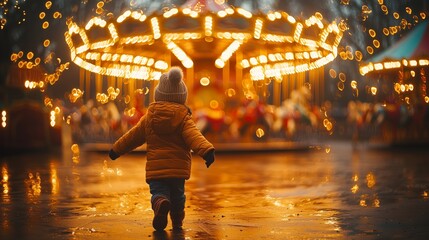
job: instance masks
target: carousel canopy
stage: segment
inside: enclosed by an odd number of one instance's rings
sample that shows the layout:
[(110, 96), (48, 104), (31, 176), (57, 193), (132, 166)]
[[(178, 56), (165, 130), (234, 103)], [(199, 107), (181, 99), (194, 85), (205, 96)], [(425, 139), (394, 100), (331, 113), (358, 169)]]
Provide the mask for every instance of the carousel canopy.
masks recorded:
[(414, 29), (394, 44), (379, 54), (373, 57), (360, 66), (360, 71), (363, 76), (371, 72), (376, 72), (391, 69), (397, 69), (403, 67), (414, 67), (429, 66), (429, 21), (425, 21), (416, 26)]
[(415, 58), (429, 56), (429, 31), (428, 26), (429, 21), (425, 21), (417, 26), (408, 34), (393, 45), (381, 53), (373, 57), (370, 61), (373, 62), (379, 62), (388, 59), (394, 59), (398, 60), (407, 59), (413, 59)]
[[(335, 59), (344, 29), (335, 22), (326, 22), (318, 11), (308, 19), (298, 20), (284, 11), (274, 11), (267, 14), (253, 14), (241, 8), (234, 8), (221, 1), (205, 0), (191, 0), (178, 8), (164, 9), (164, 11), (148, 15), (142, 12), (127, 10), (116, 19), (110, 18), (94, 17), (84, 26), (80, 26), (72, 20), (68, 20), (68, 29), (65, 33), (65, 39), (70, 49), (71, 60), (82, 68), (100, 75), (147, 80), (158, 80), (161, 75), (172, 63), (176, 58), (186, 68), (193, 68), (195, 60), (209, 59), (216, 68), (223, 68), (236, 51), (240, 52), (240, 59), (235, 59), (244, 70), (249, 71), (252, 80), (263, 80), (267, 78), (281, 78), (285, 75), (312, 70), (323, 66)], [(172, 54), (175, 59), (171, 59)]]

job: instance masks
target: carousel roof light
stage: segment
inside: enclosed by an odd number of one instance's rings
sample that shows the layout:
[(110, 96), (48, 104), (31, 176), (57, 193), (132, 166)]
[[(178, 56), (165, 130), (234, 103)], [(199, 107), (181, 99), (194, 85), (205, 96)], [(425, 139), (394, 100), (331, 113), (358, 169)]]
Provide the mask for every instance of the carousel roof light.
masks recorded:
[(397, 60), (391, 61), (374, 62), (370, 62), (359, 67), (360, 74), (364, 76), (372, 72), (377, 72), (385, 70), (391, 70), (400, 69), (403, 67), (424, 67), (429, 66), (429, 58), (425, 58), (423, 59), (404, 59), (401, 61)]
[[(364, 76), (368, 74), (375, 73), (380, 74), (378, 73), (387, 72), (393, 70), (400, 70), (405, 67), (408, 68), (420, 68), (429, 66), (429, 56), (428, 58), (429, 49), (427, 46), (427, 39), (429, 36), (429, 21), (423, 21), (417, 25), (409, 32), (394, 44), (385, 49), (376, 56), (375, 56), (359, 66), (360, 74)], [(376, 33), (369, 33), (373, 35)]]
[(223, 68), (237, 50), (244, 54), (239, 63), (243, 69), (248, 69), (252, 80), (258, 80), (306, 71), (321, 67), (334, 60), (337, 55), (337, 49), (343, 36), (343, 31), (336, 22), (326, 23), (320, 13), (316, 13), (308, 19), (301, 21), (283, 11), (274, 11), (267, 14), (253, 14), (241, 8), (232, 8), (222, 1), (206, 0), (192, 0), (177, 8), (172, 8), (161, 13), (155, 13), (148, 16), (138, 11), (126, 11), (116, 19), (105, 20), (99, 17), (95, 17), (89, 20), (86, 25), (80, 26), (72, 21), (68, 21), (68, 29), (65, 33), (65, 39), (70, 49), (71, 60), (80, 67), (97, 74), (119, 77), (147, 80), (158, 80), (161, 72), (165, 71), (169, 66), (169, 54), (174, 55), (182, 64), (186, 68), (192, 68), (196, 59), (205, 58), (214, 60), (214, 65), (218, 68)]

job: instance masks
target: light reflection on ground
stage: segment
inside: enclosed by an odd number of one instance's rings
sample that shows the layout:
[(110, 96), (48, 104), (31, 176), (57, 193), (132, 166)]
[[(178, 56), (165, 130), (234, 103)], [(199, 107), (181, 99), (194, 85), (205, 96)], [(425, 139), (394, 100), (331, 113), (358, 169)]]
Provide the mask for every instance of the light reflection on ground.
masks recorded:
[(202, 159), (194, 158), (192, 176), (186, 185), (187, 198), (185, 226), (184, 232), (174, 233), (168, 229), (162, 233), (153, 232), (151, 221), (153, 214), (149, 203), (150, 195), (144, 177), (145, 154), (128, 154), (115, 161), (107, 160), (107, 154), (80, 152), (79, 161), (73, 161), (75, 154), (67, 149), (61, 153), (38, 153), (3, 156), (1, 160), (1, 224), (0, 239), (33, 239), (37, 238), (70, 239), (183, 239), (247, 239), (251, 236), (255, 239), (378, 238), (419, 238), (427, 235), (426, 220), (429, 213), (429, 204), (427, 194), (429, 187), (427, 152), (410, 150), (404, 151), (382, 151), (363, 148), (353, 151), (349, 143), (333, 143), (327, 152), (324, 148), (315, 148), (308, 152), (292, 152), (229, 154), (218, 154), (216, 162), (207, 170)]

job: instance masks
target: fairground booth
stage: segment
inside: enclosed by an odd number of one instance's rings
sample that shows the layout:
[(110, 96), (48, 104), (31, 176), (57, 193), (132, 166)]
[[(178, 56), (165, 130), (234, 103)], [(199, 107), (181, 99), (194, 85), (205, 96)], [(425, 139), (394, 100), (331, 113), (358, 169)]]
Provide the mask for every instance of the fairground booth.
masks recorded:
[(371, 92), (373, 96), (373, 103), (370, 108), (365, 110), (365, 119), (363, 119), (361, 128), (367, 127), (374, 129), (377, 133), (379, 140), (386, 142), (400, 144), (429, 143), (429, 132), (427, 125), (429, 122), (429, 92), (427, 88), (427, 80), (429, 72), (429, 21), (426, 20), (420, 23), (407, 34), (394, 44), (379, 54), (368, 60), (360, 66), (360, 73), (371, 81)]

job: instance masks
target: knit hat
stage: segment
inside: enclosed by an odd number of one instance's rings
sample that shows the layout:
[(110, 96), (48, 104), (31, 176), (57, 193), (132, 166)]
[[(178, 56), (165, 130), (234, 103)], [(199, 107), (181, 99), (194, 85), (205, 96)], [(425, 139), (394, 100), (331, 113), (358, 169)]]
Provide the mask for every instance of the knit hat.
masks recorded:
[(183, 80), (183, 73), (181, 67), (172, 67), (169, 72), (161, 75), (159, 82), (155, 90), (155, 101), (163, 101), (174, 102), (182, 104), (185, 104), (187, 97), (187, 88)]

